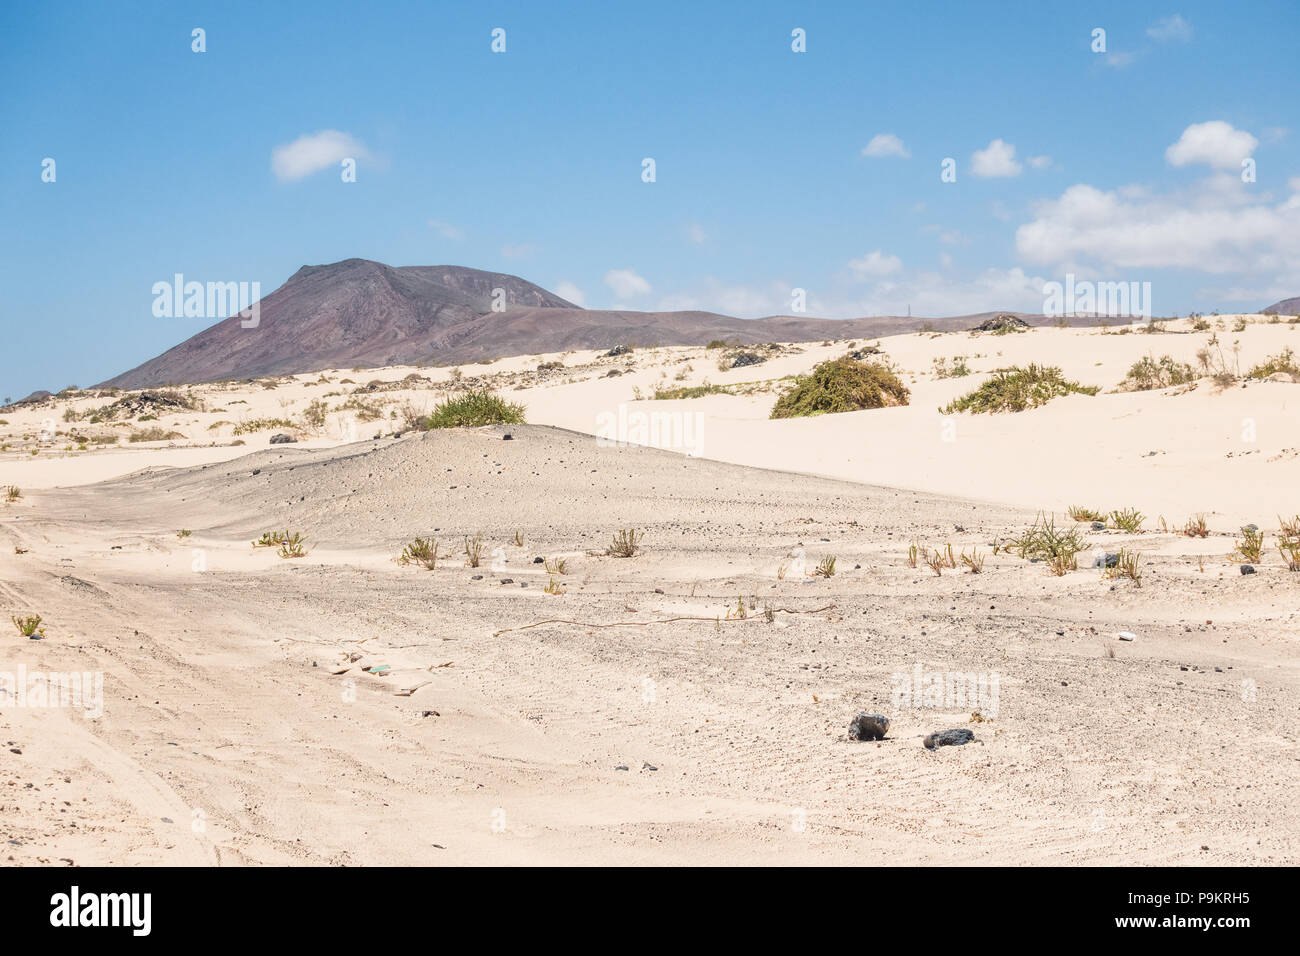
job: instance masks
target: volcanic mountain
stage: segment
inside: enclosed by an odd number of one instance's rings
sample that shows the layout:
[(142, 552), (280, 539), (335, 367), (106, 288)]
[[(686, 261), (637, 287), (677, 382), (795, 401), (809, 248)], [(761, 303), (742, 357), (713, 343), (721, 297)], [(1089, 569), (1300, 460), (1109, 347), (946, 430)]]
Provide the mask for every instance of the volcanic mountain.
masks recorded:
[(1300, 315), (1300, 297), (1292, 297), (1278, 302), (1262, 310), (1262, 314), (1275, 315)]
[[(516, 276), (455, 266), (391, 266), (364, 259), (349, 259), (326, 265), (301, 267), (287, 282), (261, 300), (257, 327), (245, 329), (238, 314), (223, 320), (139, 366), (105, 382), (103, 386), (131, 388), (310, 372), (323, 369), (428, 364), (458, 364), (505, 356), (631, 345), (699, 345), (722, 339), (737, 344), (874, 336), (913, 330), (927, 323), (938, 329), (966, 329), (994, 313), (931, 320), (897, 316), (839, 320), (784, 316), (744, 320), (708, 312), (654, 312), (586, 310)], [(500, 310), (493, 312), (494, 289)]]

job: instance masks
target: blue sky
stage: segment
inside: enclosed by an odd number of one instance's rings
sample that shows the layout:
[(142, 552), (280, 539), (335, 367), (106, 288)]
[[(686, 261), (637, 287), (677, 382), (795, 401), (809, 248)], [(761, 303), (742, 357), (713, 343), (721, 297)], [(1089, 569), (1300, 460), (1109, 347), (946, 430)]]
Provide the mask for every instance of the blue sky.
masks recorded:
[[(267, 294), (301, 266), (360, 256), (398, 265), (451, 263), (515, 273), (596, 308), (702, 308), (749, 316), (791, 312), (791, 288), (805, 288), (811, 315), (958, 314), (1000, 308), (1040, 311), (1044, 280), (1151, 281), (1156, 314), (1252, 309), (1300, 292), (1300, 113), (1296, 93), (1300, 5), (1291, 0), (1242, 4), (1048, 3), (325, 3), (6, 3), (0, 13), (0, 272), (6, 296), (0, 396), (103, 380), (196, 333), (212, 320), (154, 317), (152, 286), (180, 272), (190, 281), (258, 281)], [(340, 155), (357, 158), (357, 182), (341, 181)], [(492, 29), (506, 30), (506, 52), (491, 52)], [(206, 30), (206, 53), (191, 51), (193, 28)], [(793, 29), (806, 30), (806, 53), (791, 51)], [(643, 158), (656, 160), (656, 182), (642, 182)], [(956, 182), (941, 182), (943, 159), (955, 160)], [(1241, 159), (1255, 161), (1255, 182), (1242, 182)], [(1093, 29), (1106, 30), (1106, 52), (1093, 52)], [(55, 182), (42, 182), (43, 159), (55, 159)]]

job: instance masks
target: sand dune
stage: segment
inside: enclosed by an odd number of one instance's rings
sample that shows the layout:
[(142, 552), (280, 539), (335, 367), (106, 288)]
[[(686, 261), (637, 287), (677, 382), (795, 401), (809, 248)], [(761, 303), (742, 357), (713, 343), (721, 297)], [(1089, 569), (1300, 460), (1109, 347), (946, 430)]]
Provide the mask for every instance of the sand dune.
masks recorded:
[[(1003, 336), (904, 336), (880, 341), (914, 390), (910, 407), (770, 422), (772, 391), (671, 402), (631, 401), (634, 387), (775, 380), (845, 351), (847, 342), (788, 349), (761, 365), (721, 372), (704, 349), (518, 358), (460, 370), (527, 404), (531, 425), (390, 436), (396, 404), (349, 436), (342, 411), (297, 445), (266, 446), (272, 428), (236, 436), (217, 420), (293, 419), (343, 378), (400, 382), (413, 371), (431, 380), (365, 396), (429, 403), (450, 385), (450, 368), (314, 375), (269, 387), (195, 389), (207, 406), (148, 422), (189, 437), (104, 451), (63, 451), (71, 424), (86, 431), (143, 427), (62, 422), (62, 404), (4, 414), (0, 484), (22, 485), (23, 498), (0, 507), (0, 602), (14, 614), (42, 614), (46, 639), (2, 638), (3, 670), (103, 672), (103, 715), (92, 720), (72, 708), (0, 707), (0, 735), (8, 744), (6, 811), (10, 863), (519, 863), (898, 862), (1295, 864), (1300, 842), (1290, 805), (1300, 774), (1291, 716), (1300, 702), (1295, 575), (1272, 554), (1248, 577), (1227, 560), (1237, 523), (1295, 513), (1295, 384), (1266, 381), (1217, 393), (1205, 379), (1193, 390), (1075, 396), (1020, 415), (957, 418), (956, 442), (943, 442), (936, 406), (977, 384), (991, 368), (1034, 359), (1110, 390), (1146, 351), (1191, 359), (1207, 336), (1046, 329)], [(1137, 506), (1149, 514), (1142, 533), (1087, 532), (1097, 549), (1143, 551), (1142, 586), (1083, 568), (1062, 577), (989, 545), (1074, 502), (1101, 508)], [(599, 413), (701, 409), (698, 455), (593, 441)], [(907, 566), (911, 540), (986, 556), (980, 575)], [(902, 704), (897, 694), (916, 675), (983, 679), (985, 690)], [(1243, 367), (1296, 340), (1293, 326), (1254, 324), (1241, 334)], [(451, 554), (433, 571), (393, 560), (414, 535), (434, 536)], [(282, 527), (307, 534), (309, 554), (285, 560), (249, 541)], [(848, 720), (860, 710), (890, 715), (890, 735), (879, 744), (847, 741)], [(923, 735), (954, 726), (973, 729), (977, 743), (927, 752)], [(601, 554), (617, 528), (642, 530), (643, 552), (627, 559)], [(958, 380), (930, 375), (932, 358), (965, 355), (975, 374)], [(1207, 511), (1212, 535), (1194, 540), (1158, 529)], [(482, 533), (483, 565), (467, 568), (462, 540)], [(66, 433), (45, 444), (34, 435), (45, 417)], [(1256, 419), (1255, 447), (1238, 438), (1243, 417)], [(566, 574), (548, 573), (536, 557), (566, 560)], [(77, 412), (112, 399), (74, 396)], [(833, 577), (810, 573), (834, 555)]]

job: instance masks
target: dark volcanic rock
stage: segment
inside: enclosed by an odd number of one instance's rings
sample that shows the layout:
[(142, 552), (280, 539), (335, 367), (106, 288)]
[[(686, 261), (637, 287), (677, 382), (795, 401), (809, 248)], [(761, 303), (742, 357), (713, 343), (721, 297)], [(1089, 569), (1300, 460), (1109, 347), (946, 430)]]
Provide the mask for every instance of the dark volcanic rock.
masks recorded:
[(886, 736), (890, 723), (889, 717), (877, 714), (859, 713), (850, 723), (848, 733), (849, 738), (853, 740), (881, 740)]
[(290, 435), (283, 433), (278, 433), (270, 437), (270, 444), (275, 444), (296, 443), (297, 439)]
[(975, 739), (972, 731), (962, 728), (933, 733), (924, 738), (923, 744), (928, 750), (943, 746), (958, 746), (967, 744)]
[(1251, 564), (1242, 564), (1240, 567), (1240, 573), (1243, 575), (1255, 574), (1256, 570)]
[(1000, 313), (972, 327), (969, 331), (978, 331), (989, 332), (1026, 329), (1030, 327), (1028, 322), (1010, 313)]

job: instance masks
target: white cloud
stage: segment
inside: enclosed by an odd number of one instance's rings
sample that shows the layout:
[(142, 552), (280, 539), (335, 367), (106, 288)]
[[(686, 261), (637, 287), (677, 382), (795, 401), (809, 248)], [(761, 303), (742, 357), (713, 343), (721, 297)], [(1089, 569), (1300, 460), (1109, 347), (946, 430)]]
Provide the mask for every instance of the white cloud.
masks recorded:
[(1191, 39), (1193, 32), (1191, 25), (1177, 13), (1157, 21), (1145, 31), (1149, 37), (1161, 42), (1175, 41), (1180, 42), (1186, 42)]
[(894, 156), (904, 158), (909, 158), (911, 154), (899, 137), (891, 133), (882, 133), (874, 136), (860, 154), (867, 157), (879, 158)]
[(903, 266), (901, 259), (893, 255), (885, 255), (879, 250), (875, 250), (860, 258), (851, 260), (848, 264), (855, 277), (861, 279), (887, 276), (901, 271)]
[(443, 238), (456, 241), (463, 240), (465, 235), (463, 230), (451, 223), (439, 220), (430, 219), (427, 223), (429, 227), (439, 234)]
[(1021, 164), (1015, 160), (1015, 147), (999, 138), (993, 140), (985, 150), (977, 150), (972, 156), (972, 171), (974, 175), (986, 178), (1018, 176), (1022, 169)]
[(1125, 69), (1137, 60), (1138, 54), (1132, 52), (1116, 51), (1102, 55), (1102, 62), (1107, 66), (1116, 69)]
[(702, 244), (706, 241), (707, 237), (702, 227), (696, 223), (690, 223), (686, 229), (686, 237), (689, 242), (698, 245)]
[(619, 298), (627, 298), (647, 294), (652, 290), (649, 282), (631, 269), (621, 269), (608, 271), (603, 279), (605, 283)]
[(274, 147), (271, 156), (271, 164), (274, 175), (281, 181), (295, 181), (331, 166), (336, 166), (345, 158), (361, 159), (370, 155), (364, 146), (349, 134), (334, 130), (324, 130), (313, 134), (305, 134), (290, 143)]
[(1033, 168), (1039, 170), (1049, 168), (1052, 163), (1051, 157), (1046, 155), (1032, 156), (1027, 158), (1028, 164)]
[(1300, 181), (1292, 184), (1296, 192), (1281, 204), (1252, 192), (1233, 174), (1219, 174), (1180, 192), (1161, 195), (1139, 187), (1107, 191), (1085, 184), (1073, 185), (1058, 198), (1036, 204), (1035, 219), (1017, 228), (1016, 248), (1028, 261), (1060, 265), (1086, 261), (1114, 269), (1188, 268), (1211, 273), (1274, 273), (1293, 282), (1300, 273), (1300, 231), (1294, 228), (1300, 205)]
[(712, 311), (733, 316), (750, 318), (790, 313), (792, 306), (792, 288), (796, 283), (773, 281), (761, 286), (749, 286), (723, 283), (714, 277), (704, 279), (702, 288), (665, 295), (655, 307), (662, 311)]
[(1165, 155), (1171, 165), (1182, 166), (1194, 163), (1204, 163), (1217, 168), (1239, 168), (1242, 160), (1250, 155), (1258, 145), (1258, 140), (1248, 132), (1236, 129), (1228, 123), (1220, 120), (1189, 125), (1183, 132), (1178, 141), (1167, 148)]
[(560, 297), (585, 309), (587, 305), (585, 293), (575, 284), (567, 280), (561, 280), (556, 285), (553, 292)]

